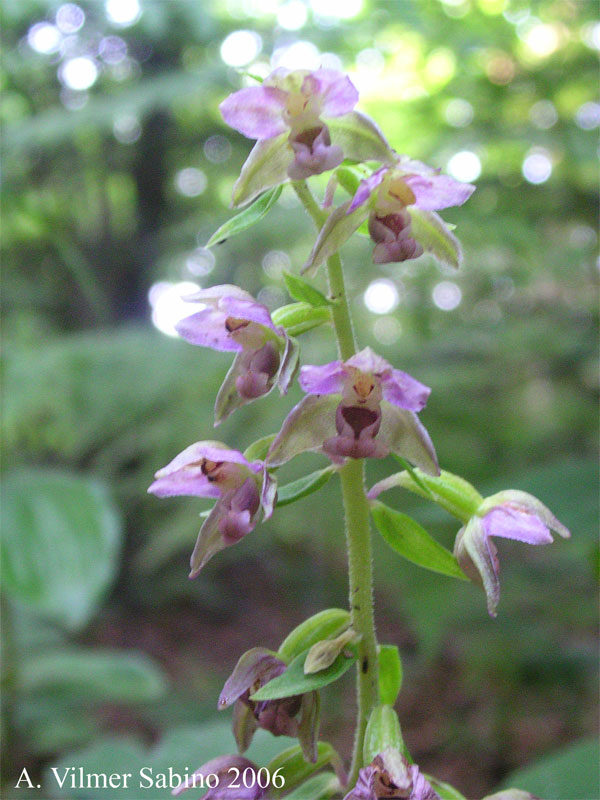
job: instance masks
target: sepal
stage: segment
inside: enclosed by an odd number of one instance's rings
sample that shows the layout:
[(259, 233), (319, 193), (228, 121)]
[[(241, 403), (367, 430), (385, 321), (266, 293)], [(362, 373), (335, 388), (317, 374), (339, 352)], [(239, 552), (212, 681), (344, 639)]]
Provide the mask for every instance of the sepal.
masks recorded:
[(367, 764), (371, 763), (377, 756), (390, 748), (407, 755), (397, 714), (390, 705), (384, 704), (374, 707), (368, 721), (363, 744), (363, 761)]
[(369, 211), (368, 205), (360, 206), (349, 214), (350, 200), (335, 209), (330, 215), (319, 232), (311, 253), (301, 272), (310, 276), (315, 274), (321, 265), (330, 257), (338, 251), (341, 247), (368, 217)]
[(427, 431), (420, 421), (416, 413), (396, 406), (384, 401), (382, 405), (382, 425), (377, 437), (379, 442), (387, 447), (391, 453), (395, 453), (409, 460), (426, 473), (435, 476), (439, 474), (439, 468), (434, 447)]
[(480, 516), (485, 516), (488, 512), (497, 507), (507, 506), (526, 513), (537, 516), (548, 528), (564, 538), (570, 538), (570, 532), (552, 513), (544, 504), (531, 494), (518, 490), (505, 490), (486, 498), (481, 503), (477, 512)]
[(361, 162), (374, 160), (379, 162), (393, 164), (396, 159), (396, 154), (390, 146), (377, 124), (369, 116), (357, 111), (353, 111), (335, 118), (330, 118), (327, 122), (333, 144), (341, 147), (346, 158)]
[(335, 395), (307, 395), (294, 407), (285, 420), (271, 447), (267, 456), (266, 462), (269, 467), (277, 467), (287, 462), (302, 452), (319, 450), (325, 440), (335, 436), (336, 432), (335, 423), (335, 415), (339, 400)]
[(239, 177), (233, 187), (232, 205), (233, 209), (247, 204), (263, 192), (289, 180), (287, 172), (289, 166), (293, 160), (293, 153), (288, 143), (288, 133), (284, 132), (276, 137), (257, 141), (243, 166)]
[(458, 270), (462, 264), (463, 255), (460, 243), (456, 236), (452, 233), (449, 227), (436, 212), (422, 209), (412, 205), (408, 210), (410, 214), (412, 236), (421, 246), (425, 252), (429, 253), (441, 264)]

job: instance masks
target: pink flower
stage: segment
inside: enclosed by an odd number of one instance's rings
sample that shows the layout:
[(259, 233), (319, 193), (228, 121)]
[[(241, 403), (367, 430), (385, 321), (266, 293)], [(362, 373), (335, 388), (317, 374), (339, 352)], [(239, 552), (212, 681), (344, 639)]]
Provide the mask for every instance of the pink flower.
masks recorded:
[(414, 764), (409, 764), (402, 754), (392, 748), (388, 748), (374, 758), (371, 764), (360, 770), (357, 782), (353, 789), (345, 796), (344, 800), (381, 800), (385, 798), (404, 798), (408, 800), (440, 800), (439, 796), (420, 772), (419, 767)]
[(475, 189), (472, 185), (460, 182), (431, 168), (420, 162), (402, 157), (395, 165), (382, 167), (361, 182), (347, 210), (348, 214), (370, 200), (369, 231), (375, 244), (372, 260), (376, 263), (400, 262), (420, 256), (424, 251), (423, 245), (412, 234), (411, 207), (431, 212), (449, 207), (463, 205)]
[(519, 490), (507, 490), (492, 496), (483, 501), (477, 512), (459, 532), (455, 542), (454, 553), (463, 571), (473, 580), (484, 587), (487, 597), (489, 614), (495, 617), (500, 595), (499, 566), (496, 547), (492, 540), (493, 537), (509, 538), (532, 545), (552, 544), (553, 539), (550, 531), (554, 531), (563, 537), (568, 538), (571, 532), (550, 512), (548, 508), (533, 496)]
[[(203, 796), (203, 800), (261, 800), (265, 795), (267, 790), (261, 786), (258, 777), (258, 767), (252, 762), (243, 756), (235, 754), (220, 756), (211, 760), (199, 768), (183, 782), (170, 793), (174, 796), (178, 796), (190, 788), (197, 788), (201, 790), (203, 786), (209, 786), (209, 780), (214, 780), (213, 776), (217, 777), (217, 785), (210, 788)], [(244, 781), (240, 778), (247, 769), (255, 775), (253, 781), (248, 778)]]
[(245, 88), (229, 96), (219, 106), (225, 122), (249, 138), (260, 140), (273, 138), (289, 131), (288, 141), (293, 154), (293, 159), (288, 168), (288, 174), (294, 180), (303, 179), (338, 166), (344, 158), (342, 147), (331, 144), (329, 130), (323, 119), (340, 116), (351, 112), (358, 101), (358, 93), (348, 77), (332, 70), (322, 69), (311, 72), (305, 70), (291, 71), (280, 68), (270, 74), (261, 85)]
[(414, 412), (423, 410), (431, 390), (409, 375), (394, 368), (371, 349), (367, 348), (345, 362), (337, 361), (321, 366), (303, 366), (298, 381), (308, 396), (292, 410), (271, 447), (267, 460), (270, 465), (278, 466), (302, 451), (321, 449), (333, 460), (338, 462), (346, 458), (384, 457), (391, 452), (396, 452), (417, 463), (424, 471), (434, 474), (438, 473), (437, 461), (431, 440)]
[(191, 559), (191, 578), (196, 577), (202, 568), (215, 553), (238, 542), (257, 525), (261, 519), (268, 519), (272, 513), (276, 490), (276, 485), (261, 461), (248, 462), (240, 452), (229, 449), (221, 442), (203, 441), (189, 446), (166, 466), (157, 472), (154, 481), (147, 491), (161, 497), (188, 495), (202, 497), (219, 498), (202, 526)]
[(176, 327), (179, 334), (190, 343), (221, 351), (231, 351), (237, 353), (234, 362), (217, 396), (215, 407), (215, 425), (219, 424), (236, 409), (269, 392), (277, 385), (282, 394), (286, 393), (296, 369), (298, 354), (296, 342), (288, 337), (284, 330), (275, 326), (267, 308), (242, 289), (231, 285), (219, 285), (200, 291), (186, 299), (205, 303), (208, 307), (180, 321)]

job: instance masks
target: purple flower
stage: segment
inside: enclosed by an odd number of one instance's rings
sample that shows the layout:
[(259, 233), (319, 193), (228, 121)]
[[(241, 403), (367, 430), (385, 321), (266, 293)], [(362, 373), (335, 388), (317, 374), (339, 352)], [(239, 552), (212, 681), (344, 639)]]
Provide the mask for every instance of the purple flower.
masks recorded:
[(253, 701), (249, 697), (267, 683), (285, 672), (287, 665), (271, 651), (264, 648), (257, 647), (246, 652), (239, 660), (233, 672), (226, 682), (219, 698), (218, 708), (223, 709), (234, 703), (234, 715), (233, 730), (240, 752), (244, 752), (249, 746), (255, 731), (259, 727), (269, 731), (276, 736), (298, 737), (306, 759), (315, 762), (317, 755), (317, 745), (319, 721), (319, 698), (317, 692), (278, 699), (262, 701)]
[[(210, 787), (207, 793), (203, 795), (203, 800), (259, 800), (265, 796), (267, 788), (262, 788), (258, 779), (258, 767), (242, 755), (230, 755), (220, 756), (208, 762), (199, 768), (183, 782), (171, 792), (172, 796), (178, 796), (190, 788)], [(247, 769), (255, 773), (254, 780), (241, 778)], [(216, 785), (212, 785), (216, 777)]]
[[(462, 205), (476, 188), (472, 185), (460, 182), (429, 167), (423, 163), (402, 157), (395, 165), (382, 167), (361, 182), (347, 210), (348, 215), (370, 200), (369, 229), (371, 237), (376, 244), (373, 254), (373, 262), (378, 263), (400, 262), (420, 256), (424, 251), (422, 244), (413, 236), (411, 210), (418, 209), (427, 212), (432, 212), (452, 206)], [(433, 215), (437, 223), (442, 225), (449, 236), (449, 231), (437, 215)]]
[(214, 498), (219, 498), (202, 526), (191, 559), (191, 578), (196, 577), (202, 568), (215, 553), (236, 543), (254, 528), (261, 519), (268, 519), (272, 514), (276, 491), (276, 484), (261, 461), (248, 462), (240, 452), (229, 449), (221, 442), (203, 441), (189, 446), (166, 466), (157, 472), (154, 481), (147, 491), (161, 497), (185, 495)]
[(257, 303), (251, 295), (236, 286), (222, 285), (199, 291), (186, 299), (205, 303), (208, 307), (180, 321), (176, 327), (179, 334), (190, 343), (222, 351), (236, 351), (236, 357), (218, 393), (215, 405), (215, 425), (219, 424), (235, 410), (261, 396), (268, 394), (276, 384), (285, 395), (297, 367), (298, 353), (297, 345), (284, 331), (273, 324), (269, 311), (264, 305)]
[(331, 144), (329, 130), (323, 119), (345, 115), (353, 110), (358, 100), (358, 93), (348, 77), (336, 71), (321, 69), (311, 72), (306, 70), (290, 71), (280, 68), (270, 74), (261, 85), (245, 88), (231, 95), (219, 106), (225, 122), (249, 138), (260, 140), (270, 139), (289, 132), (288, 141), (293, 158), (288, 168), (288, 175), (294, 180), (303, 179), (336, 167), (342, 162), (344, 155), (341, 147)]
[(393, 748), (388, 748), (374, 758), (370, 765), (360, 770), (358, 779), (354, 788), (345, 796), (344, 800), (379, 800), (383, 798), (404, 798), (408, 800), (440, 800), (439, 796), (421, 773), (417, 765), (410, 764), (403, 755)]
[(463, 571), (473, 580), (483, 586), (487, 596), (487, 602), (490, 615), (495, 616), (500, 594), (499, 565), (496, 547), (491, 537), (509, 538), (533, 545), (551, 544), (553, 540), (550, 530), (566, 538), (570, 536), (568, 529), (536, 498), (522, 491), (508, 490), (492, 496), (483, 501), (477, 512), (459, 532), (455, 541), (454, 553)]
[(415, 414), (425, 406), (430, 390), (406, 373), (393, 369), (391, 364), (367, 348), (345, 362), (337, 361), (321, 366), (303, 366), (298, 381), (308, 395), (291, 411), (271, 447), (267, 460), (270, 466), (278, 466), (303, 451), (321, 449), (334, 461), (339, 462), (345, 458), (381, 458), (394, 451), (413, 461), (427, 473), (438, 474), (437, 460), (431, 440)]

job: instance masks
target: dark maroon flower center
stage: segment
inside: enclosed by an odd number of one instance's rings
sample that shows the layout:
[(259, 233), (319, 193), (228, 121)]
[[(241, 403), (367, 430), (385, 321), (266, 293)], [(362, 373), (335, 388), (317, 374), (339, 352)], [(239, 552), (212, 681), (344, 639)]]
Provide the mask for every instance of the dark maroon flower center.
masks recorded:
[(355, 438), (358, 439), (362, 431), (376, 422), (379, 416), (377, 412), (364, 407), (356, 406), (347, 406), (342, 408), (342, 416), (344, 420), (353, 430)]

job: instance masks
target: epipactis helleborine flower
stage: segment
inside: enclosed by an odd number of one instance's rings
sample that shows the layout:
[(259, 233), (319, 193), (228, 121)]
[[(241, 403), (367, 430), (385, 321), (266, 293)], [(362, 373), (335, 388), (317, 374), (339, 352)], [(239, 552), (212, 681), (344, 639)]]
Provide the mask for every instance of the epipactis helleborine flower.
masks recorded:
[[(238, 754), (231, 754), (217, 757), (204, 764), (171, 792), (172, 796), (178, 796), (190, 788), (202, 789), (210, 785), (209, 791), (203, 795), (203, 800), (260, 800), (265, 796), (267, 789), (261, 786), (258, 777), (258, 768), (253, 762)], [(247, 769), (253, 774), (242, 781), (241, 778)], [(215, 779), (211, 776), (216, 776), (217, 780), (216, 786), (211, 786), (208, 781)]]
[(223, 709), (234, 703), (233, 733), (241, 753), (249, 747), (256, 728), (262, 728), (277, 736), (283, 735), (298, 738), (306, 759), (310, 761), (316, 761), (319, 723), (319, 697), (317, 691), (280, 699), (261, 701), (254, 701), (249, 698), (267, 683), (285, 672), (287, 665), (270, 650), (258, 647), (247, 651), (239, 660), (233, 672), (226, 682), (219, 698), (218, 708)]
[[(411, 208), (431, 212), (454, 206), (460, 206), (468, 199), (475, 189), (473, 185), (460, 182), (420, 162), (402, 156), (394, 166), (384, 166), (362, 181), (347, 210), (348, 214), (369, 201), (369, 230), (371, 237), (376, 244), (373, 253), (373, 263), (401, 262), (421, 256), (425, 249), (413, 235), (411, 225)], [(444, 226), (447, 237), (454, 238), (441, 219), (435, 214), (437, 222)]]
[(507, 490), (494, 495), (484, 500), (477, 512), (459, 532), (455, 542), (454, 553), (463, 571), (473, 580), (484, 587), (486, 594), (489, 614), (495, 617), (500, 595), (499, 566), (496, 547), (491, 537), (507, 538), (533, 545), (551, 544), (553, 540), (550, 530), (566, 538), (570, 537), (570, 532), (549, 510), (546, 506), (530, 494), (516, 490)]
[(215, 425), (219, 424), (235, 410), (257, 398), (268, 394), (276, 384), (282, 394), (286, 393), (296, 371), (298, 362), (298, 347), (296, 342), (287, 335), (283, 328), (276, 327), (273, 323), (268, 309), (239, 287), (228, 285), (221, 285), (202, 290), (186, 298), (190, 301), (205, 303), (208, 307), (180, 321), (176, 326), (177, 332), (190, 343), (221, 351), (236, 351), (236, 357), (217, 395), (215, 406)]
[(291, 71), (279, 68), (266, 77), (261, 85), (244, 88), (229, 96), (219, 107), (226, 123), (246, 136), (260, 141), (278, 136), (289, 131), (290, 161), (287, 174), (294, 180), (304, 179), (334, 168), (342, 162), (344, 155), (341, 146), (331, 144), (331, 137), (324, 119), (345, 115), (353, 110), (358, 100), (358, 93), (348, 77), (334, 70), (320, 69), (315, 71), (301, 70)]
[(272, 514), (276, 493), (276, 484), (267, 471), (264, 463), (260, 461), (248, 462), (240, 451), (228, 449), (224, 443), (209, 441), (200, 441), (188, 447), (155, 475), (156, 479), (149, 488), (149, 492), (161, 497), (185, 495), (218, 499), (202, 526), (191, 559), (190, 579), (196, 577), (202, 568), (215, 553), (238, 542), (263, 519), (268, 519)]
[(366, 349), (344, 362), (338, 360), (322, 366), (302, 366), (299, 378), (300, 385), (308, 395), (289, 414), (270, 449), (266, 462), (272, 466), (278, 466), (301, 452), (312, 450), (322, 450), (335, 462), (341, 462), (345, 458), (380, 458), (394, 452), (412, 461), (429, 474), (438, 474), (439, 470), (434, 448), (427, 432), (418, 419), (415, 412), (423, 410), (431, 390), (406, 373), (397, 370), (370, 349)]
[(393, 748), (388, 748), (374, 758), (370, 765), (361, 769), (355, 787), (345, 796), (344, 800), (380, 800), (384, 798), (395, 798), (409, 800), (440, 800), (439, 796), (421, 773), (417, 765), (409, 763), (403, 755)]

